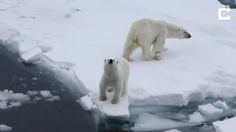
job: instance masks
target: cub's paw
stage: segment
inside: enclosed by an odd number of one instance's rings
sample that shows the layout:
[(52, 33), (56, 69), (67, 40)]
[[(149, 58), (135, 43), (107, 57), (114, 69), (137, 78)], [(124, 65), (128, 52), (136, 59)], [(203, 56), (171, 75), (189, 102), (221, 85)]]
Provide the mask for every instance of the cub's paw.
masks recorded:
[(100, 101), (104, 101), (108, 99), (107, 98), (106, 96), (100, 96)]
[(119, 100), (118, 99), (114, 99), (110, 102), (113, 104), (117, 104)]
[(115, 90), (113, 88), (109, 88), (108, 87), (107, 92), (113, 92)]
[(157, 61), (160, 61), (161, 59), (161, 57), (159, 56), (154, 56), (153, 59)]

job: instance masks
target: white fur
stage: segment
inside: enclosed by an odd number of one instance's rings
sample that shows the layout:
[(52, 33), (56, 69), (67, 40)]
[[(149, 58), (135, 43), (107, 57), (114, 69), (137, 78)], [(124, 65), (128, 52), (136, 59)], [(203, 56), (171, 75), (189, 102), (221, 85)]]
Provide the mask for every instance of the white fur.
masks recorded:
[(135, 49), (139, 47), (143, 48), (142, 49), (143, 57), (144, 60), (156, 59), (156, 60), (160, 59), (161, 55), (161, 52), (164, 51), (164, 46), (166, 37), (167, 38), (187, 38), (188, 34), (190, 38), (191, 36), (186, 30), (182, 28), (172, 24), (163, 21), (148, 19), (142, 19), (137, 21), (132, 25), (132, 26), (129, 32), (125, 45), (123, 53), (123, 57), (130, 61), (130, 56)]
[(127, 60), (123, 58), (119, 58), (117, 59), (112, 59), (114, 60), (113, 64), (109, 64), (109, 60), (107, 59), (105, 60), (104, 65), (104, 72), (102, 78), (100, 82), (100, 100), (103, 101), (107, 99), (106, 93), (107, 89), (111, 87), (114, 91), (114, 95), (111, 103), (115, 104), (119, 102), (120, 96), (123, 96), (127, 94), (127, 89), (129, 73), (129, 65)]

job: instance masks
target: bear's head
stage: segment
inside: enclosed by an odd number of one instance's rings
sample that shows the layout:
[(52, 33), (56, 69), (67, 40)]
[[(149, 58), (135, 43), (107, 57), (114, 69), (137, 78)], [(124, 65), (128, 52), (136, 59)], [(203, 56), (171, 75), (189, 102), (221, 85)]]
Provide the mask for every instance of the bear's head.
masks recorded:
[(191, 34), (184, 29), (185, 28), (180, 27), (175, 30), (177, 30), (176, 33), (177, 38), (183, 39), (186, 38), (191, 38)]
[(105, 59), (104, 62), (104, 70), (108, 72), (111, 71), (113, 72), (117, 70), (117, 67), (119, 62), (117, 60), (113, 59)]

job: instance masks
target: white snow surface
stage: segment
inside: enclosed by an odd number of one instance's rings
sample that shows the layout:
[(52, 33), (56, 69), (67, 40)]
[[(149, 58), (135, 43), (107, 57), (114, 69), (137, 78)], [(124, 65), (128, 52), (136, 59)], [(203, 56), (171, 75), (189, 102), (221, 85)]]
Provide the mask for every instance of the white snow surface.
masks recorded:
[(175, 129), (171, 129), (173, 130), (164, 131), (167, 132), (180, 132), (182, 131)]
[(8, 132), (13, 130), (12, 127), (8, 126), (4, 124), (0, 124), (0, 131), (3, 132)]
[(121, 98), (120, 99), (118, 104), (112, 104), (111, 101), (113, 97), (113, 94), (112, 93), (108, 93), (107, 96), (107, 100), (105, 101), (99, 101), (98, 105), (100, 110), (107, 116), (114, 117), (118, 117), (129, 118), (130, 114), (129, 113), (129, 107), (128, 98), (129, 97), (125, 96)]
[(216, 130), (216, 132), (234, 132), (236, 129), (236, 124), (235, 126), (236, 122), (236, 117), (228, 119), (226, 119), (222, 121), (218, 121), (213, 123), (214, 127)]
[[(164, 105), (175, 105), (180, 106), (188, 104), (191, 101), (201, 100), (207, 97), (235, 97), (236, 93), (236, 61), (231, 57), (236, 56), (236, 47), (235, 43), (236, 31), (236, 10), (231, 10), (232, 21), (219, 21), (217, 17), (217, 11), (220, 6), (217, 1), (194, 0), (164, 1), (148, 0), (150, 1), (138, 0), (51, 0), (21, 0), (17, 1), (11, 0), (4, 0), (0, 2), (0, 43), (18, 43), (20, 52), (25, 60), (31, 60), (41, 54), (45, 54), (54, 60), (58, 61), (75, 63), (73, 67), (77, 75), (89, 90), (98, 95), (98, 85), (102, 75), (103, 69), (103, 60), (106, 58), (121, 56), (124, 44), (130, 27), (133, 22), (142, 18), (162, 19), (177, 25), (182, 26), (192, 34), (192, 39), (170, 39), (165, 43), (168, 50), (164, 53), (161, 61), (152, 61), (146, 62), (141, 60), (141, 50), (137, 50), (132, 57), (136, 60), (130, 63), (131, 70), (129, 80), (129, 99), (138, 102), (148, 99), (149, 103)], [(115, 109), (114, 105), (109, 105), (109, 111)], [(119, 114), (125, 114), (126, 110)], [(65, 62), (61, 64), (65, 67)]]

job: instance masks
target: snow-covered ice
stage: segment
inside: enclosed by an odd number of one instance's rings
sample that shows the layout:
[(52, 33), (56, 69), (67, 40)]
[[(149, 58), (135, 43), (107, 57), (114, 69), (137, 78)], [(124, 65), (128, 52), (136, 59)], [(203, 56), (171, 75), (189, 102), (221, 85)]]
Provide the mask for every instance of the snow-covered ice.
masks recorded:
[(183, 126), (185, 126), (188, 124), (185, 122), (181, 122), (173, 120), (162, 118), (156, 116), (151, 114), (143, 113), (139, 115), (139, 119), (135, 122), (135, 126), (132, 129), (132, 130), (137, 131), (150, 131), (165, 130), (169, 129), (176, 128)]
[(77, 99), (78, 104), (79, 102), (81, 106), (86, 110), (91, 111), (91, 110), (96, 108), (96, 106), (93, 102), (91, 98), (91, 96), (90, 98), (87, 94), (86, 96), (82, 97), (78, 100)]
[[(219, 5), (218, 1), (190, 0), (171, 1), (173, 2), (152, 0), (148, 1), (140, 0), (112, 0), (108, 1), (98, 0), (39, 0), (20, 0), (16, 4), (14, 0), (5, 0), (0, 3), (0, 43), (17, 43), (22, 54), (22, 58), (28, 61), (39, 57), (43, 54), (55, 60), (55, 64), (60, 65), (58, 69), (66, 71), (65, 77), (69, 80), (77, 76), (92, 93), (98, 94), (98, 86), (103, 70), (103, 59), (109, 57), (117, 57), (121, 56), (124, 43), (129, 29), (132, 23), (138, 19), (145, 18), (162, 19), (177, 25), (181, 25), (189, 31), (193, 37), (187, 40), (171, 39), (166, 42), (167, 51), (165, 52), (161, 61), (153, 61), (147, 62), (141, 61), (141, 54), (140, 50), (136, 51), (132, 57), (136, 60), (130, 63), (131, 70), (129, 84), (129, 100), (134, 103), (146, 103), (158, 105), (173, 105), (178, 106), (187, 105), (189, 102), (202, 100), (208, 97), (221, 97), (226, 98), (236, 96), (236, 63), (232, 58), (236, 53), (235, 39), (236, 33), (236, 13), (233, 9), (231, 12), (232, 21), (223, 22), (217, 20), (217, 13)], [(107, 102), (102, 102), (101, 105), (107, 113), (114, 115), (113, 110), (119, 108), (124, 108), (124, 113), (128, 112), (128, 97), (123, 100), (119, 106), (112, 105)], [(58, 63), (60, 62), (71, 62), (69, 63)]]
[(236, 124), (235, 126), (236, 122), (236, 117), (228, 119), (226, 119), (222, 121), (218, 121), (213, 123), (214, 127), (216, 130), (216, 132), (234, 132), (236, 129)]
[(182, 131), (175, 129), (171, 129), (173, 130), (164, 131), (167, 132), (180, 132)]
[(39, 91), (28, 91), (26, 94), (22, 93), (14, 93), (13, 91), (9, 90), (3, 90), (5, 91), (0, 91), (0, 109), (8, 109), (16, 107), (20, 107), (23, 103), (29, 103), (41, 100), (42, 99), (43, 99), (47, 101), (56, 101), (60, 99), (60, 97), (58, 96), (52, 95), (50, 91), (45, 90)]
[(218, 102), (214, 102), (213, 105), (218, 108), (225, 110), (228, 110), (229, 108), (229, 107), (225, 102), (221, 101), (216, 101)]
[(42, 90), (44, 91), (40, 91), (40, 93), (43, 97), (48, 98), (52, 96), (51, 92), (48, 90)]
[(4, 124), (0, 124), (0, 131), (3, 132), (8, 132), (13, 130), (13, 128)]
[(203, 115), (198, 112), (194, 112), (194, 113), (189, 115), (189, 122), (191, 122), (201, 124), (201, 123), (206, 121), (206, 120)]
[(14, 93), (13, 91), (7, 90), (3, 90), (5, 91), (0, 91), (0, 109), (9, 109), (9, 108), (21, 106), (22, 103), (25, 103), (30, 101), (30, 97), (27, 95), (20, 93)]
[(223, 109), (220, 109), (211, 104), (204, 104), (206, 105), (202, 105), (198, 106), (198, 111), (203, 115), (209, 118), (214, 118), (215, 117), (216, 118), (223, 114)]
[(121, 98), (120, 99), (118, 104), (112, 104), (111, 101), (113, 96), (112, 96), (113, 94), (112, 93), (108, 93), (107, 96), (107, 100), (105, 101), (99, 101), (98, 105), (100, 110), (107, 116), (114, 117), (118, 117), (129, 118), (130, 114), (129, 115), (129, 111), (128, 107), (129, 108), (128, 98), (129, 97), (125, 96)]
[(42, 52), (43, 51), (39, 48), (35, 48), (27, 52), (22, 53), (21, 55), (22, 59), (26, 62), (30, 62), (35, 61), (41, 58)]
[(39, 92), (42, 97), (47, 101), (52, 101), (50, 102), (55, 101), (56, 101), (60, 99), (60, 97), (58, 96), (52, 95), (52, 93), (48, 90), (42, 90)]

